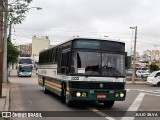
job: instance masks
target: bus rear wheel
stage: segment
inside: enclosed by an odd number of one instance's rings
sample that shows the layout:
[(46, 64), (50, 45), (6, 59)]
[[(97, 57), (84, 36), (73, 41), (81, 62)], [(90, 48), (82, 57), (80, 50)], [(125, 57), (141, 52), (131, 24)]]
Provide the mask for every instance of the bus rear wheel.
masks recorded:
[(65, 103), (66, 95), (66, 91), (64, 87), (64, 85), (62, 85), (62, 87), (61, 98), (61, 102), (64, 103)]
[(108, 108), (111, 108), (114, 104), (115, 101), (106, 101), (105, 103), (104, 101), (104, 106)]
[(47, 94), (49, 93), (49, 90), (47, 90), (44, 84), (43, 89), (44, 93)]

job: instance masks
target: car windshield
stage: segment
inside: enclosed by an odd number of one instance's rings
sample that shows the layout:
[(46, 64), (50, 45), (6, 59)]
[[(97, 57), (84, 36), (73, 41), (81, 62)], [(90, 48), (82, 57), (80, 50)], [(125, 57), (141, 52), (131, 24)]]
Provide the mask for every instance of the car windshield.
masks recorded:
[(140, 71), (143, 73), (148, 73), (145, 71)]
[(155, 71), (153, 72), (148, 76), (150, 77), (154, 77), (157, 72)]
[(71, 68), (71, 73), (76, 74), (88, 75), (101, 76), (115, 76), (113, 77), (120, 76), (124, 76), (124, 55), (114, 54), (103, 53), (97, 52), (74, 52), (72, 53)]

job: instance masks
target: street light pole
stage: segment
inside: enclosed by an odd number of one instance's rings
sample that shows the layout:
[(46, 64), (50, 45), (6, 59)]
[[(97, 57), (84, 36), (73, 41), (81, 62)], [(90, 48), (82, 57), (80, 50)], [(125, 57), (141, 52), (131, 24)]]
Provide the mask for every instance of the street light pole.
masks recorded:
[(137, 32), (137, 26), (133, 27), (130, 27), (130, 29), (135, 29), (135, 34), (134, 45), (134, 49), (133, 62), (133, 66), (132, 79), (132, 83), (136, 82), (135, 81), (135, 68), (136, 54), (136, 46)]

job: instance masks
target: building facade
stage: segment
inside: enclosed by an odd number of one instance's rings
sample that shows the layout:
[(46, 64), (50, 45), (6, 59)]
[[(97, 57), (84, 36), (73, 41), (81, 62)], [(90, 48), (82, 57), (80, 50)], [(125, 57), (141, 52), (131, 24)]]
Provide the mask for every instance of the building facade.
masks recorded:
[(147, 59), (147, 61), (159, 61), (160, 57), (160, 51), (158, 50), (147, 50), (143, 52), (143, 57), (144, 55)]
[(29, 44), (19, 45), (20, 55), (20, 57), (31, 57), (32, 53), (32, 44), (30, 42)]
[(32, 57), (34, 62), (38, 62), (39, 60), (39, 52), (44, 49), (49, 48), (50, 44), (49, 37), (48, 36), (36, 37), (38, 36), (33, 36), (32, 39)]

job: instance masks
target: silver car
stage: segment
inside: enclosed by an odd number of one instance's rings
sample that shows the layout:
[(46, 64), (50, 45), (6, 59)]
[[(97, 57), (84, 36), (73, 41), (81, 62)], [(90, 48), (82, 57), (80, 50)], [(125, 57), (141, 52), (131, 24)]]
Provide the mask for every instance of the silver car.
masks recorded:
[(150, 73), (148, 71), (144, 70), (137, 70), (136, 73), (137, 78), (138, 77), (147, 78), (148, 77)]

